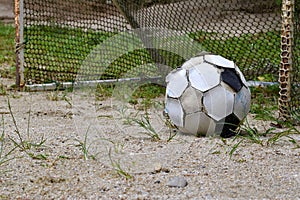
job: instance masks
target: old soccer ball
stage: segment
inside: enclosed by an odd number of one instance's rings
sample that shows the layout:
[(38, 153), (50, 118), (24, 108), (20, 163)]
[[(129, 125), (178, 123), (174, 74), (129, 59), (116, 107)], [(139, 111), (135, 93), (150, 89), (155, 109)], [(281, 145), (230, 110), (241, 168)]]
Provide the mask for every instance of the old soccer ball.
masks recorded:
[(230, 137), (236, 134), (234, 131), (247, 115), (250, 109), (251, 94), (243, 74), (235, 63), (219, 55), (207, 54), (194, 57), (187, 61), (179, 68), (174, 70), (167, 75), (166, 79), (167, 85), (166, 89), (165, 112), (168, 116), (173, 124), (182, 132), (196, 135), (197, 136), (213, 136)]

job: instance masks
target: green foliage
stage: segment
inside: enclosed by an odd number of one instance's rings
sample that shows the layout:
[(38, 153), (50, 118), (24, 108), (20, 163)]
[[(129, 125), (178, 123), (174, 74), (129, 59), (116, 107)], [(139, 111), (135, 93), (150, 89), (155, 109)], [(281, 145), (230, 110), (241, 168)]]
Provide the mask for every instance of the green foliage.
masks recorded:
[(6, 163), (15, 158), (12, 154), (13, 154), (13, 153), (17, 147), (16, 146), (6, 151), (5, 134), (4, 116), (2, 114), (1, 126), (2, 124), (2, 132), (0, 136), (0, 166)]
[(57, 89), (57, 90), (52, 91), (48, 93), (47, 94), (47, 100), (54, 101), (60, 101), (62, 100), (68, 103), (69, 106), (72, 107), (72, 104), (71, 97), (68, 96), (68, 92), (70, 91), (67, 90), (61, 91)]
[(0, 97), (2, 95), (6, 95), (7, 93), (6, 87), (1, 83), (0, 84)]
[(6, 25), (0, 22), (0, 63), (2, 63), (6, 62), (12, 64), (14, 63), (14, 42), (15, 30), (13, 26), (11, 25)]
[(45, 154), (41, 154), (36, 151), (37, 150), (43, 146), (45, 144), (46, 140), (43, 135), (38, 142), (33, 141), (30, 139), (30, 135), (29, 131), (30, 127), (31, 107), (30, 109), (28, 113), (29, 113), (27, 125), (27, 138), (24, 138), (23, 134), (21, 133), (11, 107), (11, 105), (9, 97), (8, 98), (8, 108), (14, 125), (16, 136), (17, 134), (17, 139), (12, 138), (14, 137), (9, 136), (9, 139), (12, 141), (16, 148), (17, 148), (21, 151), (26, 153), (27, 155), (33, 159), (45, 160), (47, 159), (47, 155)]
[[(75, 81), (77, 74), (86, 76), (90, 79), (110, 79), (140, 76), (140, 73), (151, 75), (157, 74), (157, 68), (148, 64), (153, 62), (148, 50), (141, 48), (142, 42), (131, 34), (120, 35), (115, 38), (115, 43), (110, 44), (109, 38), (117, 34), (113, 32), (102, 32), (90, 30), (88, 32), (78, 28), (64, 28), (57, 26), (32, 26), (25, 29), (25, 61), (28, 65), (26, 73), (30, 77), (40, 79), (44, 79), (43, 82), (54, 82), (53, 77), (45, 72), (41, 72), (39, 68), (41, 67), (51, 73), (59, 72), (59, 76), (55, 76), (55, 80), (62, 81)], [(127, 46), (124, 46), (124, 40), (128, 40)], [(119, 37), (122, 37), (122, 42), (118, 44)], [(94, 48), (101, 44), (98, 50)], [(91, 62), (85, 62), (86, 59), (90, 59)], [(108, 54), (103, 54), (102, 49)], [(110, 60), (111, 63), (107, 63), (107, 59)]]
[(288, 142), (292, 143), (294, 146), (294, 148), (300, 148), (300, 146), (299, 141), (293, 138), (293, 136), (298, 135), (300, 135), (300, 131), (296, 128), (291, 125), (281, 131), (276, 130), (276, 128), (272, 127), (267, 129), (264, 131), (260, 131), (255, 127), (250, 126), (250, 125), (247, 120), (237, 131), (237, 135), (233, 138), (232, 143), (230, 147), (229, 155), (231, 159), (240, 145), (246, 142), (247, 143), (251, 143), (258, 144), (262, 146), (268, 146), (275, 145), (278, 141), (286, 139), (288, 139)]
[[(2, 77), (12, 77), (12, 75), (15, 71), (15, 55), (14, 51), (15, 47), (15, 39), (14, 41), (15, 35), (15, 28), (11, 25), (7, 25), (0, 22), (0, 66), (2, 66), (0, 69), (0, 73)], [(3, 66), (8, 66), (8, 68), (3, 68)]]
[(300, 144), (298, 143), (296, 139), (293, 138), (293, 135), (300, 135), (300, 131), (294, 127), (292, 126), (291, 126), (286, 129), (286, 130), (275, 133), (267, 140), (267, 145), (271, 145), (276, 144), (279, 140), (283, 138), (287, 138), (290, 143), (294, 144), (295, 148), (300, 148)]
[(136, 118), (132, 118), (131, 120), (146, 130), (145, 134), (151, 137), (152, 140), (157, 141), (161, 140), (161, 139), (158, 133), (152, 125), (150, 121), (149, 115), (146, 111), (145, 115), (141, 116), (141, 118), (140, 119)]
[(100, 101), (112, 96), (113, 91), (114, 87), (113, 85), (103, 85), (99, 84), (96, 86), (95, 95), (96, 100), (100, 100)]
[(141, 86), (134, 91), (133, 96), (135, 98), (146, 98), (150, 99), (158, 97), (164, 94), (165, 92), (165, 87), (159, 85), (151, 84), (146, 84)]
[[(146, 49), (135, 49), (137, 50), (129, 51), (127, 52), (122, 55), (114, 60), (109, 67), (108, 69), (107, 67), (102, 75), (103, 80), (104, 79), (115, 78), (121, 78), (138, 77), (143, 75), (144, 74), (151, 75), (149, 74), (154, 74), (156, 73), (155, 69), (157, 68), (152, 65), (145, 65), (154, 62)], [(120, 47), (118, 48), (122, 48), (124, 47)]]
[[(239, 36), (230, 36), (226, 34), (213, 33), (209, 33), (201, 31), (199, 32), (190, 34), (190, 37), (201, 44), (206, 51), (218, 54), (228, 59), (233, 60), (240, 68), (245, 74), (245, 70), (252, 70), (249, 73), (250, 78), (257, 78), (256, 75), (262, 76), (265, 72), (268, 74), (267, 70), (275, 70), (273, 69), (267, 69), (266, 66), (270, 66), (278, 68), (280, 61), (280, 32), (276, 32), (274, 31), (265, 33), (247, 34), (242, 34)], [(257, 72), (261, 72), (260, 74)]]
[(113, 160), (111, 153), (111, 149), (110, 147), (108, 154), (110, 161), (114, 171), (119, 175), (122, 177), (123, 177), (128, 180), (129, 179), (133, 179), (134, 177), (128, 172), (123, 169), (121, 165), (119, 160), (117, 161)]
[[(26, 38), (25, 39), (25, 62), (27, 62), (30, 67), (30, 71), (27, 71), (30, 75), (34, 77), (38, 74), (43, 76), (46, 75), (39, 72), (38, 66), (46, 68), (50, 72), (61, 72), (68, 80), (63, 81), (72, 81), (77, 77), (75, 77), (83, 62), (92, 49), (114, 34), (110, 32), (98, 32), (90, 30), (87, 32), (81, 29), (75, 28), (64, 28), (56, 26), (31, 26), (24, 29)], [(52, 82), (51, 77), (48, 77), (49, 80), (44, 80), (44, 82)]]
[(83, 141), (78, 139), (75, 139), (76, 142), (78, 142), (78, 144), (74, 146), (79, 147), (83, 154), (84, 158), (84, 160), (88, 160), (90, 158), (94, 160), (96, 159), (96, 156), (89, 153), (91, 152), (89, 150), (92, 143), (90, 144), (88, 144), (88, 134), (90, 127), (91, 126), (89, 126), (85, 134), (84, 139)]
[(275, 121), (274, 110), (275, 112), (278, 108), (279, 89), (279, 85), (272, 85), (274, 86), (260, 87), (251, 87), (251, 106), (250, 113), (255, 114), (255, 118), (258, 119), (264, 120)]

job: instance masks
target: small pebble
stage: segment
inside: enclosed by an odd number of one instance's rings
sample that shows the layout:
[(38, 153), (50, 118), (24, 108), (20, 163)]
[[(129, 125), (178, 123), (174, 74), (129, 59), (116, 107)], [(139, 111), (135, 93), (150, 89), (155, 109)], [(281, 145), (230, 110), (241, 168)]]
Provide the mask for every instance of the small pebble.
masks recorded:
[(172, 187), (183, 187), (187, 186), (188, 183), (187, 183), (186, 179), (182, 176), (175, 176), (177, 177), (170, 178), (167, 184), (167, 186)]
[(155, 163), (154, 170), (155, 173), (157, 173), (161, 171), (162, 169), (162, 165), (159, 163)]

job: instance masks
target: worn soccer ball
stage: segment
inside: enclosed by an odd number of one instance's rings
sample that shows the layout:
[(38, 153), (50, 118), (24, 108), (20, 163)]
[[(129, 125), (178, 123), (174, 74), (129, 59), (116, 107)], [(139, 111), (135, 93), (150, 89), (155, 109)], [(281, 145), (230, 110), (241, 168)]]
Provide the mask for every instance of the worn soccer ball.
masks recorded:
[(187, 61), (179, 68), (174, 70), (167, 75), (166, 79), (167, 85), (166, 89), (165, 112), (168, 116), (173, 124), (182, 132), (196, 135), (197, 136), (213, 136), (230, 137), (235, 135), (235, 130), (248, 114), (250, 107), (251, 94), (243, 74), (235, 63), (219, 55), (207, 54), (194, 57)]

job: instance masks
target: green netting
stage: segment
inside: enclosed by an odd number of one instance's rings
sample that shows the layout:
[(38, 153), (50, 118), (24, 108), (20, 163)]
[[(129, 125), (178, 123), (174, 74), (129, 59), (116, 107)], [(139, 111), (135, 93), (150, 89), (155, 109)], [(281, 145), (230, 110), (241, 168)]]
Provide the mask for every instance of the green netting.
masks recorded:
[[(277, 82), (280, 64), (281, 42), (281, 0), (267, 0), (263, 1), (251, 0), (129, 0), (116, 0), (112, 1), (104, 0), (21, 0), (24, 5), (21, 11), (24, 21), (24, 55), (25, 83), (30, 84), (84, 80), (114, 79), (125, 77), (135, 77), (145, 74), (153, 76), (162, 75), (160, 64), (174, 68), (181, 65), (185, 60), (204, 50), (221, 55), (234, 61), (240, 68), (248, 80), (255, 80)], [(299, 53), (299, 0), (296, 0), (294, 60), (292, 101), (291, 103), (293, 112), (299, 115)]]
[[(25, 56), (26, 82), (30, 84), (58, 81), (74, 81), (78, 75), (78, 71), (82, 67), (82, 63), (95, 47), (116, 34), (134, 28), (156, 27), (178, 31), (178, 40), (182, 37), (189, 37), (200, 44), (203, 50), (219, 54), (236, 62), (243, 71), (248, 79), (256, 79), (263, 76), (268, 77), (269, 81), (276, 81), (280, 59), (280, 29), (281, 25), (280, 12), (281, 6), (275, 2), (269, 1), (260, 3), (248, 1), (222, 1), (218, 0), (210, 1), (170, 1), (118, 1), (118, 8), (111, 2), (95, 0), (84, 1), (78, 0), (59, 1), (55, 0), (48, 1), (30, 0), (24, 0), (24, 22)], [(181, 56), (177, 56), (172, 52), (158, 50), (154, 53), (148, 50), (137, 50), (123, 55), (108, 66), (105, 65), (105, 72), (101, 71), (102, 60), (98, 59), (96, 65), (90, 65), (86, 71), (93, 75), (95, 79), (117, 78), (128, 71), (152, 59), (154, 63), (158, 61), (173, 67), (180, 65), (184, 60)], [(109, 56), (112, 51), (117, 51), (132, 43), (133, 39), (127, 38), (128, 42), (121, 41), (117, 44), (112, 44), (111, 49), (107, 48), (105, 53)], [(187, 50), (179, 45), (178, 50), (183, 52)], [(157, 60), (157, 54), (164, 60)], [(152, 36), (151, 40), (157, 39), (157, 36)], [(94, 76), (101, 73), (101, 77)], [(142, 40), (137, 42), (144, 43)]]

